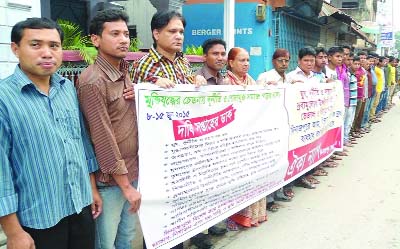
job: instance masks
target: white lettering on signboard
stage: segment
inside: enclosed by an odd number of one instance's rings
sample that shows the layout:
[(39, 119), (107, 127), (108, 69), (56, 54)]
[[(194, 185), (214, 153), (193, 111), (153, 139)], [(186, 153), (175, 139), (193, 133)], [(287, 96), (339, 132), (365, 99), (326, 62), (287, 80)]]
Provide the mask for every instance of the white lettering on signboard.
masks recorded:
[[(216, 28), (218, 29), (193, 29), (191, 33), (194, 36), (207, 36), (214, 35), (212, 36), (218, 35), (222, 35), (222, 29)], [(234, 30), (235, 35), (252, 35), (253, 33), (253, 28), (238, 28)]]
[(236, 28), (234, 33), (236, 34), (234, 35), (252, 35), (253, 33), (253, 28)]
[(192, 30), (192, 34), (193, 36), (197, 36), (214, 35), (222, 35), (222, 30), (220, 29), (194, 29)]

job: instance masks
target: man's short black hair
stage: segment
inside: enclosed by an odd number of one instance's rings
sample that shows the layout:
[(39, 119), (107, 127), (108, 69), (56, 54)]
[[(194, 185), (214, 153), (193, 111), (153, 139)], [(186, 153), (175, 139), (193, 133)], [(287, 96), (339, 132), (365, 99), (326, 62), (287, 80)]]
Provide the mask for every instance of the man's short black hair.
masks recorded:
[(369, 55), (373, 56), (374, 58), (378, 58), (379, 56), (377, 53), (373, 52), (369, 52)]
[(354, 56), (353, 61), (360, 61), (360, 57), (358, 56)]
[(29, 18), (23, 21), (21, 21), (14, 25), (11, 32), (11, 42), (13, 42), (19, 45), (20, 42), (23, 36), (23, 33), (24, 29), (56, 29), (60, 36), (60, 39), (62, 43), (63, 41), (64, 35), (62, 30), (58, 24), (54, 21), (50, 19), (44, 17), (38, 18), (34, 17), (36, 18)]
[(359, 56), (363, 55), (366, 56), (367, 56), (367, 52), (363, 51), (360, 51), (356, 54)]
[[(153, 33), (154, 30), (159, 30), (167, 26), (170, 21), (174, 18), (177, 18), (181, 20), (184, 28), (186, 27), (186, 22), (182, 14), (174, 10), (166, 10), (162, 11), (159, 11), (154, 14), (151, 20), (151, 32)], [(153, 35), (154, 47), (156, 47), (156, 41)]]
[(349, 49), (349, 51), (352, 51), (352, 47), (348, 45), (342, 45), (342, 47), (341, 45), (342, 49)]
[(338, 46), (334, 46), (334, 47), (329, 48), (327, 52), (328, 56), (332, 56), (336, 53), (340, 53), (343, 54), (344, 52), (343, 48)]
[(226, 42), (223, 40), (219, 38), (212, 38), (210, 39), (206, 39), (208, 40), (204, 41), (202, 46), (203, 50), (203, 54), (207, 54), (210, 48), (211, 48), (215, 45), (223, 45), (223, 46), (226, 50)]
[(325, 48), (323, 47), (317, 47), (315, 48), (316, 54), (317, 56), (320, 52), (321, 53), (327, 54), (327, 52)]
[(298, 58), (301, 59), (306, 56), (310, 55), (315, 57), (316, 56), (316, 52), (314, 48), (310, 46), (306, 46), (306, 47), (301, 48), (298, 53)]
[(126, 23), (128, 23), (129, 19), (128, 15), (123, 11), (118, 9), (105, 9), (107, 10), (100, 11), (96, 14), (92, 20), (91, 20), (89, 28), (89, 32), (92, 36), (92, 34), (101, 36), (102, 33), (104, 28), (104, 23), (107, 22), (113, 22), (121, 20), (125, 22)]

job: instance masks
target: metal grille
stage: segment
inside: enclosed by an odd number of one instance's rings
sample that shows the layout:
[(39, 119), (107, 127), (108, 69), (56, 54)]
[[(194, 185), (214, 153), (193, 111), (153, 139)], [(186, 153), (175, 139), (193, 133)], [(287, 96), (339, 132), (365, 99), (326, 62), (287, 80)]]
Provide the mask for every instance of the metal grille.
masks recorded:
[(308, 46), (316, 47), (319, 42), (320, 38), (320, 27), (305, 19), (290, 15), (282, 11), (277, 11), (274, 18), (275, 48), (283, 48), (288, 50), (291, 55), (291, 59), (288, 71), (294, 70), (297, 66), (297, 56), (299, 49), (303, 47)]

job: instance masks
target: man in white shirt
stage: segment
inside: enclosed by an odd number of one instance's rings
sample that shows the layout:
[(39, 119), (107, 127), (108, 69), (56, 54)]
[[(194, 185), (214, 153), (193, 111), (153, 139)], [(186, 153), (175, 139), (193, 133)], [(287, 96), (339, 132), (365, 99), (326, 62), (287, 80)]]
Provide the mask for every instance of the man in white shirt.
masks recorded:
[[(308, 83), (306, 84), (315, 83), (319, 83), (320, 79), (314, 75), (313, 70), (315, 66), (316, 52), (314, 48), (310, 47), (304, 47), (299, 50), (298, 55), (298, 67), (294, 70), (287, 74), (287, 78), (289, 83)], [(320, 182), (312, 177), (312, 172), (308, 172), (295, 181), (295, 185), (310, 189), (316, 188), (315, 184)]]
[(335, 46), (330, 48), (327, 53), (328, 55), (328, 64), (325, 68), (326, 72), (326, 77), (330, 79), (336, 80), (338, 79), (338, 75), (336, 69), (338, 66), (342, 65), (343, 59), (343, 55), (344, 53), (343, 48)]
[(316, 53), (314, 48), (308, 46), (303, 48), (302, 47), (299, 51), (298, 56), (298, 67), (294, 70), (287, 74), (287, 82), (290, 83), (306, 83), (319, 82), (318, 78), (314, 77), (314, 74), (312, 70), (314, 69), (315, 63), (315, 59)]
[(258, 76), (257, 83), (257, 84), (266, 85), (277, 85), (281, 84), (286, 83), (286, 73), (285, 73), (288, 68), (290, 60), (290, 52), (285, 49), (278, 48), (280, 49), (276, 49), (273, 55), (272, 61), (274, 68), (266, 72), (262, 73)]

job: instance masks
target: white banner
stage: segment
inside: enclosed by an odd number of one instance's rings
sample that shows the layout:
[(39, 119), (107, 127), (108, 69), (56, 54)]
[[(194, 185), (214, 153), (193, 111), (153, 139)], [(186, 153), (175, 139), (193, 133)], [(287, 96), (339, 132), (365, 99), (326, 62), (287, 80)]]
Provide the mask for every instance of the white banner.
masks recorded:
[[(142, 200), (139, 216), (147, 248), (169, 248), (192, 237), (202, 231), (257, 201), (301, 175), (301, 170), (308, 170), (339, 147), (332, 145), (328, 145), (330, 149), (327, 153), (288, 176), (289, 161), (294, 159), (288, 157), (289, 149), (301, 148), (300, 153), (308, 144), (327, 143), (342, 145), (336, 141), (341, 139), (340, 133), (342, 124), (337, 122), (324, 133), (309, 140), (299, 141), (295, 139), (296, 147), (289, 147), (290, 127), (294, 125), (302, 125), (296, 117), (304, 117), (303, 110), (291, 110), (286, 107), (296, 108), (298, 101), (296, 94), (289, 92), (309, 91), (309, 85), (297, 87), (266, 89), (259, 86), (250, 86), (245, 89), (240, 86), (208, 86), (197, 89), (191, 85), (177, 85), (172, 89), (162, 89), (150, 84), (137, 84), (135, 88), (139, 135), (139, 183)], [(312, 105), (313, 111), (343, 103), (343, 93), (330, 96), (330, 101), (320, 101), (321, 105)], [(341, 90), (334, 84), (318, 84), (312, 89), (321, 88), (321, 99), (329, 92)], [(326, 118), (327, 123), (334, 115), (316, 116), (312, 118)], [(294, 96), (293, 100), (285, 104), (285, 96)], [(293, 124), (289, 124), (290, 112), (294, 113)], [(327, 139), (326, 134), (334, 134), (335, 139)], [(300, 139), (300, 134), (293, 134)], [(308, 98), (307, 102), (314, 101)], [(334, 90), (324, 91), (328, 88)]]

